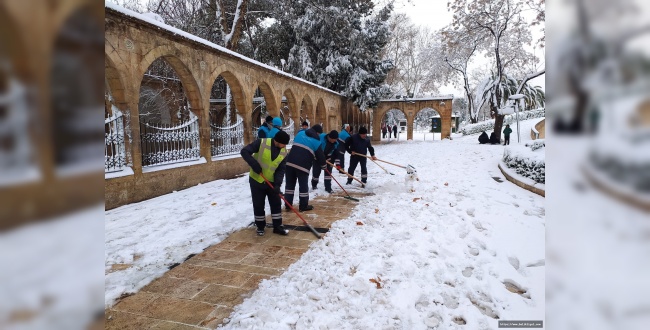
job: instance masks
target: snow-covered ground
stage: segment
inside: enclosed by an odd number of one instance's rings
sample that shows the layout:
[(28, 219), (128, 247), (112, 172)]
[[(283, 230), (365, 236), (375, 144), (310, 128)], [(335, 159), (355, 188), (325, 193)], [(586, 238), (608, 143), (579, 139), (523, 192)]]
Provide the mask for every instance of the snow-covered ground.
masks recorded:
[(547, 325), (549, 329), (647, 329), (650, 322), (650, 287), (647, 282), (650, 277), (650, 224), (648, 213), (627, 205), (605, 194), (590, 184), (580, 170), (594, 141), (589, 137), (549, 137), (547, 132), (547, 141), (552, 141), (546, 148), (548, 162), (546, 166), (548, 205), (552, 205), (548, 212), (547, 243), (548, 270), (547, 275)]
[[(414, 184), (415, 193), (408, 193), (405, 183), (405, 171), (392, 167), (395, 176), (388, 175), (372, 163), (368, 164), (369, 172), (368, 189), (376, 195), (362, 199), (350, 218), (336, 222), (325, 239), (319, 241), (280, 277), (264, 281), (253, 295), (236, 308), (228, 328), (309, 329), (365, 329), (378, 328), (401, 329), (425, 329), (436, 326), (440, 329), (497, 329), (497, 317), (501, 320), (544, 320), (545, 276), (545, 217), (544, 198), (522, 189), (504, 180), (496, 166), (503, 152), (503, 146), (479, 145), (475, 135), (442, 141), (401, 141), (376, 146), (376, 155), (381, 159), (402, 164), (412, 164), (418, 171), (419, 181)], [(520, 295), (505, 289), (513, 285), (527, 292)], [(499, 177), (503, 182), (499, 183), (492, 177)], [(526, 124), (532, 126), (538, 119)]]
[[(326, 238), (318, 242), (280, 277), (263, 282), (255, 294), (238, 307), (228, 327), (290, 328), (292, 324), (312, 329), (324, 324), (330, 328), (351, 328), (394, 327), (416, 329), (439, 324), (441, 328), (453, 328), (461, 318), (467, 323), (464, 328), (496, 328), (496, 317), (502, 320), (542, 320), (544, 316), (544, 199), (512, 184), (503, 178), (497, 167), (504, 146), (478, 144), (477, 137), (455, 135), (453, 140), (399, 141), (375, 146), (377, 157), (398, 164), (412, 164), (418, 171), (419, 181), (414, 183), (415, 193), (407, 192), (404, 169), (381, 164), (397, 175), (391, 176), (369, 161), (368, 191), (376, 194), (362, 199), (349, 218), (335, 223)], [(164, 273), (168, 266), (223, 240), (230, 233), (252, 223), (252, 214), (247, 176), (231, 180), (219, 180), (142, 202), (107, 211), (105, 220), (106, 236), (106, 305), (110, 306), (123, 293), (136, 291)], [(515, 286), (527, 292), (521, 295), (506, 290)], [(132, 265), (126, 269), (113, 268), (113, 264)], [(370, 279), (380, 281), (380, 289)], [(522, 126), (533, 126), (537, 119)]]

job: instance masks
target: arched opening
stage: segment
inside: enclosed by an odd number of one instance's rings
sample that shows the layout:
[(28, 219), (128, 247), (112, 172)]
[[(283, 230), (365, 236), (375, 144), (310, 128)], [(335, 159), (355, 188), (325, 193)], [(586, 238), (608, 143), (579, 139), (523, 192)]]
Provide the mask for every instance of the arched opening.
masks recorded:
[[(184, 81), (180, 78), (176, 69), (180, 64), (178, 59), (171, 56), (162, 56), (153, 61), (143, 76), (140, 88), (138, 112), (140, 127), (142, 162), (142, 167), (161, 165), (180, 162), (196, 160), (200, 159), (199, 117), (192, 109)], [(176, 63), (173, 68), (172, 63)]]
[(324, 103), (322, 99), (319, 99), (316, 106), (315, 121), (316, 122), (311, 124), (313, 125), (315, 124), (319, 124), (324, 127), (325, 127), (325, 120), (326, 111)]
[(115, 172), (119, 172), (132, 163), (132, 158), (127, 145), (130, 145), (131, 141), (127, 141), (130, 132), (129, 117), (124, 115), (127, 110), (123, 108), (125, 104), (124, 86), (118, 71), (108, 57), (105, 58), (105, 104), (104, 108), (105, 128), (104, 132), (105, 136), (105, 158), (104, 168), (106, 173)]
[(404, 140), (407, 132), (407, 121), (405, 113), (401, 110), (397, 109), (391, 109), (386, 112), (381, 121), (381, 136), (382, 140), (396, 140), (400, 138)]
[(104, 106), (100, 100), (105, 88), (104, 69), (96, 63), (105, 59), (104, 48), (103, 26), (97, 21), (91, 9), (86, 7), (78, 10), (65, 21), (57, 35), (54, 43), (50, 73), (50, 85), (52, 116), (52, 139), (54, 146), (54, 163), (57, 168), (57, 173), (61, 175), (97, 171), (101, 162), (100, 154), (96, 152), (105, 142), (100, 120)]
[(33, 122), (36, 117), (28, 93), (29, 75), (26, 66), (24, 46), (16, 38), (16, 28), (11, 19), (4, 8), (0, 8), (0, 128), (0, 178), (0, 186), (5, 186), (31, 179), (36, 180), (40, 176), (35, 157), (34, 158), (36, 146), (33, 142), (31, 131)]
[(296, 129), (296, 123), (294, 118), (298, 119), (296, 115), (296, 100), (292, 91), (288, 89), (284, 93), (281, 100), (280, 117), (283, 123), (282, 130), (288, 133), (290, 137), (290, 144), (292, 144), (295, 135)]
[(413, 126), (413, 140), (441, 140), (442, 122), (441, 114), (439, 112), (432, 108), (427, 107), (420, 110), (415, 116)]
[[(211, 89), (209, 115), (211, 156), (215, 157), (238, 154), (245, 144), (244, 139), (244, 120), (240, 113), (234, 94), (241, 91), (235, 77), (226, 72), (219, 75), (215, 80)], [(235, 87), (233, 88), (228, 82), (229, 79)], [(230, 77), (227, 80), (224, 76)]]
[(308, 95), (305, 95), (302, 101), (300, 111), (300, 124), (302, 124), (302, 122), (306, 121), (308, 122), (310, 127), (312, 126), (311, 123), (314, 119), (313, 114), (313, 105), (311, 99)]
[(275, 116), (279, 115), (279, 111), (274, 111), (274, 105), (272, 93), (270, 87), (265, 83), (260, 83), (258, 87), (257, 87), (253, 96), (252, 105), (252, 113), (251, 115), (253, 135), (255, 140), (257, 137), (257, 132), (259, 128), (264, 122), (266, 117), (269, 116), (275, 117)]

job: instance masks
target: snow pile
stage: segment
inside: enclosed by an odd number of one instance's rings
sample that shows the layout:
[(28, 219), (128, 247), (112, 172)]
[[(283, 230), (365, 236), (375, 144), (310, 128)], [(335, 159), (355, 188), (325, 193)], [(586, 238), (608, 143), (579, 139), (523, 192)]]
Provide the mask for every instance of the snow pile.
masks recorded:
[[(460, 131), (463, 135), (470, 135), (482, 133), (484, 131), (490, 131), (494, 129), (495, 119), (485, 121), (474, 124), (469, 124), (461, 128)], [(519, 113), (520, 122), (526, 120), (545, 117), (545, 107), (540, 109), (533, 110), (527, 111), (523, 111)], [(510, 124), (511, 126), (516, 123), (516, 119), (517, 113), (512, 115), (506, 115), (504, 119), (503, 125)]]
[(513, 145), (505, 147), (502, 159), (506, 166), (515, 170), (517, 174), (518, 174), (531, 179), (538, 183), (545, 183), (545, 162), (544, 141), (540, 143), (530, 143), (530, 145), (520, 146)]
[(537, 139), (530, 142), (525, 143), (526, 148), (527, 147), (530, 147), (531, 150), (534, 151), (539, 149), (545, 147), (545, 139)]

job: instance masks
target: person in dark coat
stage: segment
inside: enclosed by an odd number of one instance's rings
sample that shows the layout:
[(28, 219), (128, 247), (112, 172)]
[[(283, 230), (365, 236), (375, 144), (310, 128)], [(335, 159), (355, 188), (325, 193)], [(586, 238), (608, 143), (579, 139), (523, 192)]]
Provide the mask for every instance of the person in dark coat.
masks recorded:
[(495, 132), (493, 131), (490, 136), (490, 143), (493, 144), (498, 144), (500, 143), (496, 136)]
[(394, 125), (393, 128), (394, 138), (398, 138), (397, 137), (398, 128), (397, 125)]
[[(263, 236), (266, 224), (265, 215), (265, 199), (268, 199), (270, 208), (273, 227), (273, 233), (281, 235), (288, 235), (288, 231), (282, 226), (281, 200), (279, 196), (282, 183), (285, 175), (287, 151), (286, 146), (290, 140), (289, 136), (286, 132), (280, 131), (272, 138), (257, 139), (252, 143), (243, 148), (240, 153), (243, 158), (251, 168), (249, 175), (249, 182), (251, 193), (255, 223), (257, 227), (257, 236)], [(264, 180), (265, 178), (274, 185), (272, 189)]]
[(510, 134), (512, 133), (512, 129), (510, 127), (508, 123), (503, 131), (504, 137), (504, 145), (508, 144), (509, 146), (510, 140)]
[(387, 126), (384, 124), (382, 127), (382, 138), (386, 138), (387, 130)]
[[(329, 134), (323, 133), (320, 134), (320, 139), (321, 143), (320, 146), (323, 150), (326, 160), (330, 163), (335, 164), (339, 154), (338, 151), (338, 139), (339, 135), (336, 130), (332, 130)], [(312, 178), (311, 182), (313, 190), (316, 190), (319, 180), (321, 169), (318, 164), (314, 164), (312, 172)], [(328, 193), (332, 193), (331, 182), (332, 178), (330, 174), (333, 167), (326, 163), (327, 172), (324, 175), (324, 181), (325, 189)]]
[[(308, 204), (309, 200), (309, 178), (310, 170), (314, 162), (314, 158), (316, 158), (316, 163), (321, 169), (325, 169), (325, 158), (322, 147), (320, 148), (321, 140), (320, 142), (319, 130), (322, 134), (322, 127), (316, 124), (312, 128), (299, 132), (294, 139), (293, 146), (287, 158), (285, 197), (286, 201), (292, 205), (295, 192), (296, 181), (298, 182), (299, 188), (299, 208), (300, 212), (313, 210), (313, 206)], [(285, 210), (289, 210), (289, 206), (285, 206)]]
[[(353, 135), (346, 144), (347, 151), (351, 154), (354, 152), (360, 154), (360, 155), (352, 155), (350, 158), (350, 165), (347, 172), (351, 175), (354, 175), (354, 171), (359, 163), (361, 166), (361, 181), (366, 184), (367, 181), (367, 169), (366, 164), (367, 158), (362, 156), (361, 155), (366, 155), (369, 150), (372, 159), (375, 160), (377, 159), (374, 154), (374, 150), (369, 139), (367, 139), (367, 130), (365, 127), (361, 127), (358, 133)], [(348, 177), (347, 184), (351, 184), (353, 179)]]
[(266, 136), (268, 138), (273, 138), (277, 132), (281, 131), (282, 129), (282, 120), (280, 117), (276, 117), (272, 119), (272, 127), (269, 132)]
[(486, 132), (484, 130), (479, 137), (478, 140), (480, 144), (485, 144), (489, 143), (490, 140)]
[(348, 139), (352, 136), (350, 135), (351, 127), (349, 124), (344, 124), (338, 138), (339, 144), (338, 149), (339, 147), (339, 155), (336, 160), (335, 163), (340, 174), (344, 172), (340, 170), (345, 168), (345, 162), (346, 144)]
[(257, 133), (257, 137), (260, 138), (267, 138), (267, 136), (273, 127), (273, 117), (269, 116), (267, 116), (265, 120), (265, 123), (260, 126)]
[(304, 121), (301, 125), (301, 130), (299, 131), (303, 131), (308, 129), (309, 127), (309, 123), (306, 121)]

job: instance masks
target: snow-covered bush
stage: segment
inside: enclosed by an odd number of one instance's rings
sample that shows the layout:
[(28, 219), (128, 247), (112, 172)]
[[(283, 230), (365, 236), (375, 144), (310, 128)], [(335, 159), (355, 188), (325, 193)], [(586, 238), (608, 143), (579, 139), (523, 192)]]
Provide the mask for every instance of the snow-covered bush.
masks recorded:
[[(490, 131), (494, 129), (495, 119), (485, 121), (474, 124), (470, 124), (465, 126), (460, 129), (460, 133), (467, 135), (478, 134), (484, 131)], [(545, 108), (542, 108), (534, 110), (519, 112), (519, 120), (521, 121), (530, 119), (539, 118), (545, 117)], [(503, 125), (509, 124), (511, 125), (516, 122), (516, 118), (517, 114), (511, 115), (506, 115), (504, 119)]]
[(538, 140), (534, 140), (525, 144), (526, 147), (530, 147), (532, 151), (545, 147), (545, 140), (543, 139), (536, 139)]
[(533, 149), (527, 146), (509, 146), (504, 149), (503, 159), (502, 159), (506, 166), (516, 171), (516, 173), (523, 176), (531, 179), (538, 183), (545, 184), (545, 155), (543, 146)]

